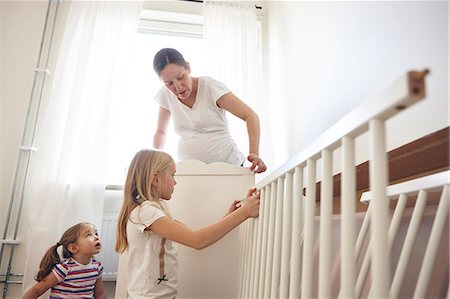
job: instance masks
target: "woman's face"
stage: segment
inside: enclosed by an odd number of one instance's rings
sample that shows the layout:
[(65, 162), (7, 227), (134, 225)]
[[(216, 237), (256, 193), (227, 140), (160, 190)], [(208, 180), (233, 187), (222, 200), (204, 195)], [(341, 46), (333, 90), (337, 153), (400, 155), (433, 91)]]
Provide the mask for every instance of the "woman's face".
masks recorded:
[(170, 91), (177, 96), (178, 99), (183, 100), (188, 99), (191, 94), (192, 90), (192, 80), (190, 76), (190, 68), (188, 64), (187, 68), (177, 64), (168, 64), (160, 73), (159, 77)]

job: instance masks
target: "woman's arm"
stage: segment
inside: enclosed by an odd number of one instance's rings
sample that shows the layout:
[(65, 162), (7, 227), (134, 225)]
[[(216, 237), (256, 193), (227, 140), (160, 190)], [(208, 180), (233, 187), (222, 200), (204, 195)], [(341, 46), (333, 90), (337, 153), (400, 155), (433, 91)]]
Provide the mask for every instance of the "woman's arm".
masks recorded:
[(99, 277), (96, 281), (94, 291), (94, 298), (99, 299), (105, 299), (107, 298), (104, 290), (102, 279), (102, 277)]
[(235, 116), (240, 118), (246, 122), (248, 135), (249, 139), (249, 154), (247, 158), (252, 164), (250, 168), (253, 172), (260, 173), (266, 171), (267, 168), (263, 161), (259, 156), (260, 127), (259, 123), (259, 119), (256, 113), (247, 105), (232, 93), (231, 92), (224, 95), (217, 100), (217, 105), (223, 109), (227, 110)]
[(58, 284), (59, 282), (54, 274), (51, 272), (42, 280), (38, 282), (27, 291), (22, 298), (23, 299), (35, 299), (42, 295), (44, 293), (50, 288)]
[(158, 119), (156, 132), (155, 132), (153, 140), (153, 147), (157, 149), (160, 149), (164, 147), (165, 143), (166, 135), (169, 122), (170, 118), (170, 111), (160, 106)]
[(229, 214), (217, 222), (206, 227), (194, 231), (182, 224), (167, 217), (162, 217), (157, 220), (147, 228), (168, 239), (196, 249), (203, 249), (214, 243), (223, 237), (248, 218), (251, 217), (257, 217), (259, 214), (259, 202), (260, 195), (254, 187), (248, 191), (246, 199), (242, 207)]

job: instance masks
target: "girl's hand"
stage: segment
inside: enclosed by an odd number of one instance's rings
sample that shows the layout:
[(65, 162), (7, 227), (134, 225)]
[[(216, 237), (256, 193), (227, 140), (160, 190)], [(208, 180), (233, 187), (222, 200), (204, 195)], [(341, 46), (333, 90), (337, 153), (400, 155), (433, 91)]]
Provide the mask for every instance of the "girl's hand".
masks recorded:
[(263, 161), (258, 155), (254, 153), (250, 153), (247, 158), (250, 163), (251, 161), (252, 165), (250, 166), (250, 170), (255, 173), (261, 173), (266, 171), (267, 169), (267, 168)]
[(239, 208), (241, 207), (242, 200), (234, 200), (231, 205), (226, 215), (227, 215), (233, 212)]
[(241, 207), (247, 211), (248, 216), (254, 218), (259, 216), (260, 196), (260, 192), (255, 189), (257, 188), (251, 188), (247, 193), (246, 197), (243, 201)]

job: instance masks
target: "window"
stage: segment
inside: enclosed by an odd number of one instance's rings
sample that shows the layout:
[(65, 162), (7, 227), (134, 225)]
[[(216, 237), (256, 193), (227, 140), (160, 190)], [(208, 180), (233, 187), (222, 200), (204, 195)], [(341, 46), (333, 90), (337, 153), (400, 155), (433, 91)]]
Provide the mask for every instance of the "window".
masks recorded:
[[(153, 58), (157, 51), (163, 48), (170, 47), (179, 50), (190, 63), (193, 76), (204, 75), (203, 58), (204, 48), (203, 44), (201, 20), (199, 16), (151, 11), (143, 11), (138, 32), (136, 33), (135, 44), (130, 57), (130, 64), (123, 92), (122, 102), (115, 104), (112, 112), (110, 138), (108, 150), (108, 167), (107, 184), (112, 185), (120, 185), (124, 184), (128, 165), (136, 152), (145, 148), (152, 148), (153, 142), (153, 135), (156, 129), (159, 107), (153, 98), (162, 85), (162, 83), (153, 70)], [(165, 146), (165, 150), (176, 158), (176, 147), (178, 138), (173, 130), (172, 124), (170, 124)]]

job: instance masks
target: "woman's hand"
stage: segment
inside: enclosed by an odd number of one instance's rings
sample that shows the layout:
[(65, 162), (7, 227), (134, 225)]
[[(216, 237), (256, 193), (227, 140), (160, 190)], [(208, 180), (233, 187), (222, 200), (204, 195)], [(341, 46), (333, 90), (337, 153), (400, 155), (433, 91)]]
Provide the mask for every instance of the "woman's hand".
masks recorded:
[(250, 153), (247, 158), (250, 163), (251, 161), (252, 165), (250, 166), (250, 170), (255, 173), (261, 173), (266, 171), (267, 169), (267, 168), (263, 161), (257, 154), (251, 153)]

